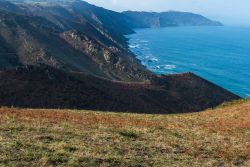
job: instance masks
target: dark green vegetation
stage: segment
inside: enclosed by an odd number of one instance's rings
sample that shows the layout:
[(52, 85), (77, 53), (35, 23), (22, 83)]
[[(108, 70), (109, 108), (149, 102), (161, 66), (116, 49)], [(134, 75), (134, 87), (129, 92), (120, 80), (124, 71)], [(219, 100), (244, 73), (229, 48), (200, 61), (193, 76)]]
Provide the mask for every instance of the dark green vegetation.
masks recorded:
[[(240, 98), (239, 97), (191, 73), (169, 76), (157, 76), (146, 69), (129, 50), (127, 44), (126, 34), (133, 33), (134, 23), (138, 21), (123, 13), (118, 13), (95, 6), (79, 0), (72, 1), (54, 0), (39, 1), (29, 0), (18, 0), (12, 1), (0, 0), (0, 71), (0, 106), (7, 106), (41, 108), (71, 108), (109, 111), (149, 113), (161, 113), (194, 112), (215, 106), (224, 102)], [(190, 17), (193, 22), (200, 23), (201, 16), (194, 17), (185, 12), (181, 17), (186, 18)], [(176, 12), (176, 16), (180, 17)]]
[(223, 107), (198, 113), (177, 115), (146, 115), (128, 114), (108, 113), (89, 111), (55, 110), (46, 110), (24, 109), (4, 108), (0, 109), (0, 166), (116, 166), (127, 167), (150, 166), (158, 167), (167, 166), (181, 166), (185, 167), (202, 166), (237, 166), (248, 167), (250, 162), (250, 102), (246, 101), (243, 103), (236, 103), (227, 107)]

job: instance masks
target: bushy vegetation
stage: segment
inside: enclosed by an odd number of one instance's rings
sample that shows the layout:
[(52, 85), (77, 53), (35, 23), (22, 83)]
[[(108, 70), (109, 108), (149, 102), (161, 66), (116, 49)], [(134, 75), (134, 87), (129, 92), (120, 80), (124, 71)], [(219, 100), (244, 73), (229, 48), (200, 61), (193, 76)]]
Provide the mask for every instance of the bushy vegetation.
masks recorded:
[(92, 112), (88, 111), (54, 110), (40, 110), (26, 109), (4, 108), (0, 109), (0, 166), (135, 166), (225, 166), (249, 166), (250, 162), (250, 101), (199, 113), (176, 115), (147, 115), (127, 114)]

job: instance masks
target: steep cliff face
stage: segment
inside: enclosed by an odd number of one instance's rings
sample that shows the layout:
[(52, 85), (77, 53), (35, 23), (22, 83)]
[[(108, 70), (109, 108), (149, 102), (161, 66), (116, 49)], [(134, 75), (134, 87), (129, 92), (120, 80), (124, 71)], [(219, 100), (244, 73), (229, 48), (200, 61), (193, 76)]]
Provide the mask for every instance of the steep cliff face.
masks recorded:
[[(128, 79), (132, 81), (135, 79), (134, 78), (141, 80), (145, 79), (145, 76), (149, 75), (151, 73), (147, 73), (142, 66), (138, 65), (138, 61), (131, 54), (120, 49), (114, 46), (110, 46), (108, 47), (106, 46), (102, 43), (90, 37), (85, 33), (84, 33), (77, 31), (68, 31), (61, 34), (60, 33), (61, 38), (68, 42), (70, 46), (87, 56), (95, 63), (98, 64), (99, 68), (106, 75), (110, 78), (114, 78), (117, 80), (128, 80)], [(123, 75), (125, 71), (126, 75)]]
[(215, 21), (213, 21), (203, 16), (196, 14), (184, 12), (163, 12), (159, 13), (153, 12), (141, 12), (127, 11), (122, 13), (126, 15), (127, 16), (132, 20), (134, 20), (132, 24), (133, 27), (138, 28), (147, 28), (158, 27), (179, 26), (219, 26), (223, 25), (219, 22)]

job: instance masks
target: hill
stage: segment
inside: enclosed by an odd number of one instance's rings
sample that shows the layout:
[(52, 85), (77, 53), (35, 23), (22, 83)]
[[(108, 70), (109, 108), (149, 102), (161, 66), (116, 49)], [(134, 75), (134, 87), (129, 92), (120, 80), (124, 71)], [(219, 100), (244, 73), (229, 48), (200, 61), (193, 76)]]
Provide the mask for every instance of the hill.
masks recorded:
[(90, 111), (54, 110), (3, 108), (0, 109), (0, 166), (110, 166), (128, 166), (132, 167), (143, 166), (229, 166), (249, 166), (250, 160), (250, 100), (232, 104), (228, 104), (218, 108), (198, 113), (175, 115), (147, 115), (106, 113)]
[(0, 72), (0, 106), (11, 106), (29, 108), (51, 108), (55, 109), (60, 108), (67, 109), (71, 108), (76, 109), (86, 109), (107, 111), (124, 112), (151, 113), (170, 113), (193, 112), (199, 111), (216, 106), (226, 101), (231, 101), (235, 99), (239, 99), (239, 97), (201, 78), (191, 73), (163, 76), (156, 76), (149, 82), (122, 82), (112, 81), (102, 78), (84, 73), (69, 72), (59, 70), (49, 66), (42, 65), (38, 66), (27, 66)]

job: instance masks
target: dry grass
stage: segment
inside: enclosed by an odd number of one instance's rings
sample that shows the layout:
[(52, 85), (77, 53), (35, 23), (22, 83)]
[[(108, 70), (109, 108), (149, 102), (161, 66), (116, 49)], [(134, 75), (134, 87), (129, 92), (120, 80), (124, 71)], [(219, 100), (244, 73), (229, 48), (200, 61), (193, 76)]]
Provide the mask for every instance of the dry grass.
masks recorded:
[(250, 101), (246, 101), (229, 105), (223, 105), (223, 107), (198, 113), (178, 115), (148, 115), (128, 114), (108, 113), (84, 111), (60, 110), (43, 110), (4, 108), (0, 109), (0, 166), (193, 166), (250, 166)]

